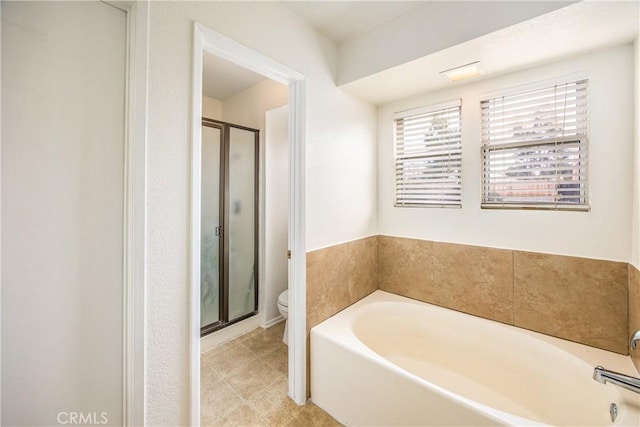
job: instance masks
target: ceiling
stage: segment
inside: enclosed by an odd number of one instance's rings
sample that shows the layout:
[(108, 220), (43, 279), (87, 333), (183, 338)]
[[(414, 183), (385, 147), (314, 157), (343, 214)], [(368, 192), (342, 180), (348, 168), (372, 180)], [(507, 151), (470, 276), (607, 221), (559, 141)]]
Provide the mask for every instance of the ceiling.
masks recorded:
[[(285, 7), (299, 15), (315, 29), (337, 43), (360, 34), (397, 16), (423, 3), (422, 1), (404, 1), (387, 0), (383, 1), (285, 1), (279, 2)], [(222, 101), (239, 92), (265, 79), (265, 77), (211, 54), (205, 52), (203, 60), (203, 95), (215, 99)]]
[(203, 95), (215, 99), (222, 101), (237, 93), (266, 79), (266, 77), (230, 62), (212, 54), (205, 52), (203, 56)]
[(319, 32), (323, 34), (335, 43), (339, 43), (373, 28), (390, 20), (414, 7), (424, 4), (424, 1), (401, 1), (388, 0), (384, 1), (281, 1), (282, 5), (299, 15)]
[[(632, 41), (638, 34), (640, 1), (582, 1), (434, 53), (421, 58), (340, 86), (372, 104), (378, 105), (415, 94), (439, 89), (448, 86), (439, 73), (450, 68), (481, 60), (487, 78), (560, 58)], [(364, 33), (420, 5), (424, 5), (424, 1), (281, 1), (283, 6), (302, 16), (308, 23), (335, 42), (340, 43)], [(265, 77), (205, 52), (203, 64), (203, 94), (214, 99), (222, 100), (265, 79)]]
[[(357, 96), (375, 105), (379, 105), (409, 96), (436, 90), (456, 84), (462, 84), (487, 78), (570, 56), (631, 42), (637, 37), (640, 18), (640, 1), (582, 1), (434, 53), (341, 86)], [(476, 61), (480, 61), (486, 73), (483, 77), (448, 85), (439, 72)]]

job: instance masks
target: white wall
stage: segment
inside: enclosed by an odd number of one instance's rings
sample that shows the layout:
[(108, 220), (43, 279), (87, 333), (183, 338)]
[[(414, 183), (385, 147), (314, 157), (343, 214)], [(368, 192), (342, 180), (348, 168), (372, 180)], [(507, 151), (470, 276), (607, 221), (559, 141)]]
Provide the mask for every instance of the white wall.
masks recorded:
[(335, 46), (312, 30), (301, 18), (275, 2), (151, 2), (150, 7), (149, 38), (149, 89), (147, 199), (147, 260), (146, 361), (147, 421), (148, 425), (183, 425), (188, 423), (189, 393), (189, 336), (188, 332), (189, 304), (188, 266), (190, 171), (190, 137), (193, 21), (197, 21), (306, 75), (307, 83), (306, 173), (307, 250), (376, 234), (376, 186), (375, 109), (336, 88), (333, 82), (336, 54)]
[(222, 103), (220, 100), (204, 96), (203, 95), (202, 100), (202, 114), (204, 117), (216, 120), (222, 120)]
[[(266, 79), (224, 100), (221, 105), (224, 121), (244, 126), (251, 127), (258, 129), (264, 129), (265, 121), (265, 111), (288, 104), (288, 87), (272, 80)], [(261, 140), (263, 139), (263, 135), (261, 135)]]
[(126, 13), (102, 2), (2, 2), (2, 9), (2, 321), (2, 425), (55, 425), (69, 421), (68, 412), (81, 412), (99, 424), (123, 425), (123, 223)]
[(261, 310), (267, 323), (280, 316), (277, 306), (277, 301), (279, 294), (288, 288), (288, 261), (287, 257), (288, 241), (288, 207), (289, 174), (288, 105), (266, 112), (265, 135), (265, 158), (264, 167), (265, 207), (264, 247), (263, 280), (264, 288), (262, 300), (264, 304)]
[[(379, 202), (378, 209), (380, 234), (458, 243), (605, 259), (628, 262), (631, 251), (633, 116), (633, 51), (629, 44), (473, 83), (457, 86), (387, 104), (379, 108)], [(481, 183), (479, 98), (483, 93), (565, 75), (573, 72), (586, 72), (589, 77), (590, 212), (523, 211), (519, 210), (480, 210)], [(463, 173), (462, 179), (463, 205), (462, 209), (418, 208), (394, 208), (392, 113), (420, 106), (433, 104), (462, 97)]]
[(634, 166), (633, 181), (633, 208), (632, 231), (632, 250), (630, 262), (637, 268), (640, 269), (640, 34), (634, 43), (634, 67), (635, 73), (634, 108), (635, 130), (634, 147), (633, 162)]

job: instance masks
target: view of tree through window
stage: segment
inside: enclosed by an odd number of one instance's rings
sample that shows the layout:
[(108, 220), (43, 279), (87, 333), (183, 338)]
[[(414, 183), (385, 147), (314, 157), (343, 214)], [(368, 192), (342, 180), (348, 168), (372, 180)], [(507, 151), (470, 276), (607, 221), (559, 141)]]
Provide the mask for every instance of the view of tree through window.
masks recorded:
[(489, 99), (482, 101), (483, 187), (483, 207), (530, 207), (561, 209), (588, 209), (587, 164), (587, 80), (580, 80)]
[(461, 207), (461, 166), (462, 162), (461, 135), (461, 104), (459, 100), (452, 103), (395, 114), (395, 140), (396, 206), (417, 207), (415, 206)]

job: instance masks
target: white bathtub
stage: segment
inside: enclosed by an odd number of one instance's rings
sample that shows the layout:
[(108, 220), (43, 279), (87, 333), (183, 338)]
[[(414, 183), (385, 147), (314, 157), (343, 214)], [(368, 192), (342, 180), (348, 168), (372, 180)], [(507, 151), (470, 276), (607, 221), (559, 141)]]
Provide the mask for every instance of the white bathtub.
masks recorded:
[[(343, 424), (362, 426), (416, 426), (439, 425), (479, 426), (488, 425), (551, 425), (584, 426), (593, 425), (640, 426), (640, 396), (611, 384), (602, 385), (591, 378), (595, 365), (630, 375), (638, 375), (629, 357), (494, 322), (380, 291), (376, 292), (311, 329), (311, 392), (313, 401)], [(618, 418), (612, 423), (609, 412), (611, 402), (617, 404)]]

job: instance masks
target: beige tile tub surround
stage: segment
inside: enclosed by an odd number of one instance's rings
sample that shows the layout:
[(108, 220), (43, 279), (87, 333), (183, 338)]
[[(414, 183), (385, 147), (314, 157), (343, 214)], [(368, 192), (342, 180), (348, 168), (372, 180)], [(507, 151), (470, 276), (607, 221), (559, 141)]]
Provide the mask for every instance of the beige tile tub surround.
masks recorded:
[(628, 352), (628, 323), (627, 306), (628, 284), (628, 267), (627, 263), (517, 251), (514, 251), (514, 325), (520, 327), (623, 354)]
[[(640, 272), (627, 263), (483, 247), (379, 235), (318, 250), (307, 253), (307, 332), (314, 326), (377, 289), (509, 324), (622, 354), (629, 354), (629, 334), (640, 327)], [(640, 372), (640, 349), (631, 354)]]
[(373, 236), (307, 253), (307, 329), (309, 329), (355, 302), (363, 298), (377, 289), (377, 237)]
[(310, 396), (310, 347), (309, 332), (311, 328), (350, 305), (363, 298), (377, 289), (377, 271), (378, 267), (377, 252), (378, 241), (377, 236), (369, 237), (309, 252), (306, 256), (307, 266), (306, 278), (307, 296), (307, 396)]
[(420, 300), (425, 299), (425, 293), (429, 292), (434, 287), (431, 261), (433, 257), (433, 242), (423, 240), (383, 236), (378, 236), (378, 289)]
[[(636, 330), (640, 329), (640, 271), (633, 265), (629, 264), (628, 269), (629, 267), (629, 341), (631, 336)], [(639, 373), (640, 373), (640, 346), (635, 350), (630, 350), (631, 357)]]
[(627, 309), (628, 276), (626, 263), (454, 244), (378, 235), (378, 288), (389, 292), (554, 336), (628, 355)]
[(513, 280), (512, 253), (508, 250), (497, 249), (466, 245), (443, 243), (385, 236), (379, 236), (378, 245), (378, 287), (383, 290), (475, 315), (506, 323), (513, 324)]

